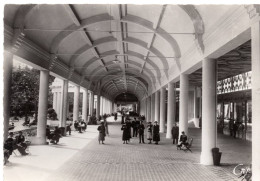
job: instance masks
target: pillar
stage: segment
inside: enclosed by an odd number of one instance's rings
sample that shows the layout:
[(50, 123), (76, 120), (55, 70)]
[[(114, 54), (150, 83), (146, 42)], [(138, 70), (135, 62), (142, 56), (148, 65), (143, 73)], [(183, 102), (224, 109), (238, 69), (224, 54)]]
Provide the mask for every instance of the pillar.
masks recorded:
[(102, 96), (100, 96), (100, 115), (103, 115), (103, 102), (104, 100)]
[(55, 92), (53, 92), (53, 108), (57, 114), (57, 110), (56, 112), (57, 109), (56, 106), (57, 108), (57, 93)]
[(156, 92), (155, 93), (155, 117), (154, 121), (158, 121), (159, 124), (160, 114), (160, 92), (158, 91)]
[(171, 130), (173, 126), (175, 123), (176, 107), (176, 99), (175, 84), (173, 83), (169, 83), (168, 86), (168, 105), (167, 110), (168, 108), (167, 113), (167, 129), (166, 138), (172, 138)]
[(147, 98), (147, 121), (151, 121), (151, 96), (150, 96), (148, 97)]
[(3, 73), (4, 83), (3, 87), (4, 85), (3, 103), (4, 121), (4, 140), (6, 140), (8, 136), (9, 124), (10, 115), (10, 111), (11, 93), (12, 73), (13, 61), (13, 54), (6, 51), (4, 51)]
[(189, 79), (187, 74), (181, 74), (180, 77), (180, 96), (179, 119), (179, 136), (183, 130), (187, 135), (188, 133), (188, 111), (189, 93)]
[(74, 98), (73, 113), (73, 121), (79, 120), (79, 102), (80, 90), (80, 86), (76, 85), (75, 84), (74, 91)]
[(88, 110), (88, 90), (87, 89), (83, 89), (83, 101), (82, 114), (82, 118), (84, 121), (88, 121), (87, 108)]
[(151, 119), (153, 123), (155, 120), (155, 94), (152, 94), (151, 97)]
[(47, 116), (48, 100), (49, 82), (49, 71), (45, 70), (41, 70), (40, 73), (40, 80), (39, 93), (38, 112), (38, 117), (37, 130), (37, 134), (34, 145), (35, 144), (46, 144), (46, 130)]
[(96, 113), (96, 117), (99, 118), (100, 114), (100, 109), (101, 105), (100, 107), (101, 97), (99, 93), (97, 96), (97, 100)]
[(212, 148), (216, 147), (216, 93), (216, 64), (215, 60), (209, 59), (204, 59), (202, 63), (202, 124), (203, 122), (202, 129), (202, 149), (201, 156), (200, 160), (201, 164), (208, 165), (213, 165), (212, 152)]
[(198, 94), (197, 87), (194, 87), (194, 121), (195, 127), (199, 127), (199, 109)]
[(95, 93), (91, 92), (91, 107), (90, 112), (91, 110), (91, 116), (95, 115), (94, 114), (94, 94)]
[[(60, 127), (64, 127), (66, 129), (66, 123), (68, 112), (68, 87), (69, 81), (67, 80), (63, 80), (63, 84), (62, 88), (63, 86), (62, 92), (63, 90), (62, 95), (61, 108), (61, 112)], [(65, 129), (63, 134), (62, 132), (63, 135), (66, 135), (66, 131)]]
[(252, 170), (252, 180), (255, 181), (260, 180), (260, 146), (259, 142), (260, 134), (260, 120), (259, 122), (260, 114), (260, 108), (259, 104), (260, 100), (260, 49), (259, 51), (260, 43), (260, 23), (259, 21), (255, 23), (254, 23), (251, 28), (251, 37), (252, 41), (251, 42), (252, 46), (251, 51), (252, 49)]
[(57, 117), (60, 121), (60, 111), (61, 105), (60, 107), (61, 103), (61, 96), (60, 92), (57, 92), (57, 101), (56, 106), (57, 108), (56, 109)]
[(165, 131), (165, 125), (166, 111), (165, 113), (166, 105), (165, 101), (166, 95), (166, 88), (164, 87), (163, 86), (160, 90), (160, 133), (164, 133)]

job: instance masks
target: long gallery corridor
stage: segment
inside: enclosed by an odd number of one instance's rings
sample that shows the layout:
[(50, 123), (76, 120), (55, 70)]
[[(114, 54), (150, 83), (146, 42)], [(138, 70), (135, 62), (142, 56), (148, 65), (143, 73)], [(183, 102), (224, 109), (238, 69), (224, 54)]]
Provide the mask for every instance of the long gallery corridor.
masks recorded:
[[(115, 181), (128, 180), (145, 180), (149, 181), (158, 180), (169, 180), (184, 181), (188, 180), (201, 181), (233, 181), (237, 179), (232, 173), (232, 168), (239, 163), (246, 163), (250, 161), (251, 143), (247, 141), (237, 140), (222, 135), (217, 138), (221, 149), (233, 148), (223, 154), (222, 159), (221, 167), (211, 166), (206, 166), (199, 164), (201, 130), (197, 128), (192, 128), (189, 130), (191, 135), (194, 139), (194, 143), (191, 149), (193, 153), (176, 150), (176, 145), (173, 145), (171, 139), (166, 139), (165, 134), (161, 134), (161, 140), (158, 145), (152, 144), (147, 144), (148, 142), (145, 137), (146, 144), (139, 144), (139, 138), (134, 137), (129, 144), (122, 144), (121, 118), (115, 123), (111, 116), (109, 119), (109, 129), (110, 135), (106, 137), (105, 144), (98, 144), (97, 137), (97, 126), (90, 126), (85, 133), (81, 134), (72, 131), (72, 136), (68, 136), (61, 139), (60, 145), (52, 146), (44, 145), (39, 149), (43, 152), (36, 151), (39, 150), (38, 146), (31, 146), (31, 156), (21, 159), (21, 156), (12, 157), (11, 166), (5, 168), (5, 180), (12, 180), (14, 177), (13, 173), (16, 173), (16, 177), (23, 181), (29, 181), (38, 179), (40, 181), (92, 181), (111, 180)], [(49, 154), (57, 155), (46, 161)], [(25, 173), (30, 173), (27, 177), (23, 177)], [(85, 145), (84, 147), (78, 145)]]

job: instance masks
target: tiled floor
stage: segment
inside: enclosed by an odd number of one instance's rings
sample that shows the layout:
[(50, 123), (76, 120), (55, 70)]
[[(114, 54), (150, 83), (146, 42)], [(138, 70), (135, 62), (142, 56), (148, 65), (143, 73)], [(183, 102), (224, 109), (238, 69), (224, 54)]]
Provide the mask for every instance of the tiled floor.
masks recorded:
[[(161, 141), (159, 145), (151, 144), (139, 144), (138, 138), (132, 138), (130, 144), (122, 144), (121, 135), (121, 125), (111, 122), (109, 126), (110, 135), (107, 137), (104, 145), (98, 144), (96, 126), (89, 126), (87, 132), (83, 134), (73, 133), (73, 136), (62, 138), (60, 145), (54, 146), (31, 146), (31, 155), (27, 157), (14, 157), (11, 159), (12, 165), (4, 167), (5, 179), (6, 181), (16, 180), (17, 176), (22, 179), (17, 180), (35, 181), (46, 181), (96, 181), (103, 180), (120, 181), (127, 180), (132, 181), (146, 180), (144, 181), (160, 180), (171, 181), (169, 180), (184, 181), (210, 181), (232, 181), (236, 178), (232, 175), (231, 171), (235, 164), (240, 163), (251, 163), (251, 143), (220, 135), (218, 141), (218, 145), (223, 154), (220, 167), (199, 165), (200, 154), (201, 134), (199, 129), (189, 129), (190, 134), (194, 139), (194, 143), (192, 149), (193, 153), (176, 150), (176, 146), (172, 144), (171, 140), (165, 138), (165, 134), (161, 134)], [(13, 175), (17, 172), (19, 174)]]

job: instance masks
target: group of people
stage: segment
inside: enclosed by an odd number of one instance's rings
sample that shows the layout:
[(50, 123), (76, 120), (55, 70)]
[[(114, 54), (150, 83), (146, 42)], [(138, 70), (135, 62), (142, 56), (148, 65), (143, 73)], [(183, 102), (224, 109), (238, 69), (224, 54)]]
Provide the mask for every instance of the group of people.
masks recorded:
[[(79, 133), (83, 133), (83, 130), (85, 132), (87, 128), (87, 123), (83, 120), (78, 122), (77, 119), (75, 122), (74, 120), (74, 125), (75, 131), (78, 131)], [(71, 133), (71, 128), (70, 130), (69, 128), (70, 132), (68, 133)]]
[(5, 140), (4, 145), (4, 156), (5, 162), (7, 162), (10, 156), (11, 154), (12, 156), (13, 151), (17, 149), (20, 153), (20, 154), (24, 156), (29, 154), (26, 151), (27, 145), (25, 141), (25, 137), (23, 135), (22, 131), (19, 131), (18, 136), (17, 135), (14, 139), (14, 133), (12, 132), (9, 133), (9, 137)]
[(57, 144), (62, 136), (62, 130), (57, 126), (55, 126), (54, 131), (51, 132), (50, 127), (48, 124), (46, 127), (46, 138), (50, 140), (50, 144), (51, 143)]
[[(139, 121), (135, 120), (137, 119), (135, 117), (134, 120), (132, 122), (128, 119), (127, 118), (124, 124), (123, 122), (121, 129), (123, 132), (122, 136), (123, 144), (128, 144), (128, 143), (132, 137), (131, 136), (131, 127), (133, 131), (133, 137), (137, 137), (139, 134), (139, 143), (145, 143), (144, 139), (144, 135), (145, 127), (143, 123), (143, 120)], [(149, 143), (147, 144), (151, 144), (152, 139), (157, 145), (160, 140), (159, 127), (159, 126), (157, 121), (155, 121), (153, 126), (151, 122), (148, 122), (147, 129), (147, 140), (149, 140)]]

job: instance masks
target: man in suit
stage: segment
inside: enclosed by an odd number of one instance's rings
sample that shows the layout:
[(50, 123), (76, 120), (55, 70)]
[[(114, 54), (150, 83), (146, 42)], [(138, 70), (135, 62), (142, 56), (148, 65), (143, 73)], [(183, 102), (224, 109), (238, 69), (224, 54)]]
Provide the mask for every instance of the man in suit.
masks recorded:
[(136, 118), (133, 119), (135, 120), (133, 120), (131, 125), (133, 129), (133, 137), (137, 137), (137, 126), (136, 121), (137, 123)]
[(156, 143), (154, 144), (158, 144), (158, 143), (160, 140), (160, 136), (159, 129), (160, 129), (157, 121), (153, 122), (156, 124), (153, 126), (153, 141)]
[(174, 145), (176, 141), (176, 144), (178, 144), (179, 132), (179, 128), (176, 122), (175, 124), (172, 128), (171, 132), (172, 134), (173, 143)]
[(182, 135), (180, 137), (180, 144), (177, 146), (180, 148), (183, 146), (181, 145), (186, 145), (187, 143), (187, 134), (186, 136), (184, 131), (182, 131)]
[(138, 128), (139, 136), (139, 142), (140, 144), (142, 140), (142, 144), (143, 142), (145, 145), (144, 138), (144, 131), (145, 127), (142, 121), (141, 121)]

